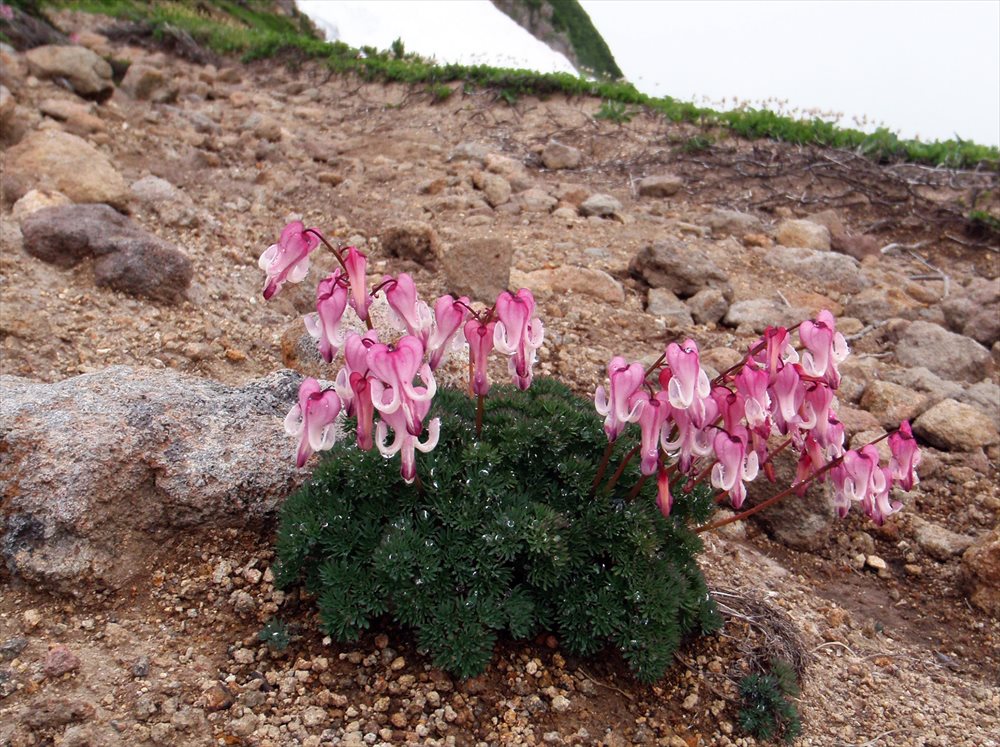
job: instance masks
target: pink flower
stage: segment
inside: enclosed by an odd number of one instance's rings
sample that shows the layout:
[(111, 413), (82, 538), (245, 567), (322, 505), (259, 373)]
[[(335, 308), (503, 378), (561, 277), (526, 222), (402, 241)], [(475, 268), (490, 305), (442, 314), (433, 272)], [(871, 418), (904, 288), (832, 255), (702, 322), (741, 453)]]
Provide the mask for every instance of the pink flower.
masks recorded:
[(347, 248), (343, 261), (347, 271), (350, 285), (350, 304), (362, 321), (367, 321), (369, 308), (372, 304), (372, 300), (367, 291), (367, 277), (366, 272), (367, 256), (353, 246)]
[(659, 463), (659, 451), (663, 428), (672, 409), (667, 394), (661, 391), (653, 395), (646, 391), (640, 389), (633, 396), (630, 402), (632, 410), (638, 409), (638, 420), (641, 431), (641, 443), (640, 447), (641, 463), (640, 468), (643, 475), (652, 475), (656, 470)]
[(387, 302), (402, 324), (403, 329), (420, 340), (422, 344), (426, 344), (433, 320), (430, 310), (426, 303), (418, 299), (416, 287), (412, 277), (406, 273), (401, 273), (397, 278), (385, 277), (385, 291)]
[(770, 398), (767, 392), (769, 378), (766, 371), (757, 367), (756, 363), (748, 361), (736, 377), (735, 382), (737, 390), (743, 397), (745, 404), (745, 414), (748, 425), (752, 428), (759, 426), (767, 420), (770, 408)]
[(498, 298), (494, 307), (499, 321), (495, 325), (493, 342), (497, 350), (503, 354), (510, 356), (509, 370), (518, 389), (525, 390), (530, 386), (533, 375), (532, 369), (537, 349), (541, 346), (544, 336), (544, 331), (541, 321), (537, 318), (532, 319), (535, 307), (535, 302), (530, 290), (522, 288), (515, 295), (505, 290)]
[(756, 478), (759, 468), (757, 453), (747, 448), (748, 436), (746, 429), (741, 427), (733, 433), (720, 430), (715, 434), (713, 445), (717, 461), (712, 470), (711, 479), (713, 486), (729, 493), (731, 505), (736, 509), (741, 508), (746, 496), (745, 483)]
[[(285, 282), (297, 283), (303, 280), (308, 272), (309, 266), (308, 256), (320, 243), (319, 238), (312, 233), (305, 233), (304, 224), (300, 221), (292, 221), (282, 230), (279, 242), (267, 248), (260, 257), (258, 266), (266, 272), (267, 279), (263, 293), (264, 299), (268, 300), (278, 292)], [(312, 232), (317, 229), (307, 229)]]
[(487, 374), (487, 359), (494, 346), (495, 328), (496, 322), (483, 323), (474, 318), (467, 321), (464, 327), (463, 333), (470, 347), (470, 362), (474, 369), (472, 384), (472, 392), (478, 396), (484, 396), (488, 393), (490, 386)]
[(784, 364), (772, 380), (772, 407), (775, 423), (780, 433), (786, 434), (800, 422), (799, 410), (806, 394), (796, 364)]
[(671, 406), (678, 409), (688, 409), (696, 399), (702, 400), (710, 396), (711, 386), (706, 373), (700, 366), (698, 346), (693, 340), (687, 339), (682, 346), (671, 342), (666, 349), (666, 357), (672, 373), (667, 389)]
[(615, 441), (628, 424), (638, 420), (641, 402), (637, 401), (630, 407), (630, 399), (642, 385), (645, 378), (645, 371), (642, 365), (638, 363), (627, 364), (625, 358), (617, 356), (612, 358), (607, 367), (609, 379), (610, 399), (609, 403), (603, 386), (599, 386), (595, 393), (595, 405), (597, 412), (605, 417), (604, 430), (610, 443)]
[[(417, 402), (430, 402), (436, 391), (436, 383), (428, 364), (423, 364), (424, 346), (416, 336), (408, 335), (403, 337), (392, 346), (381, 344), (372, 345), (367, 354), (368, 367), (378, 378), (371, 380), (373, 406), (384, 416), (391, 415), (401, 408), (410, 433), (415, 436), (420, 436), (422, 418), (418, 416)], [(425, 386), (416, 388), (412, 382), (418, 374)], [(391, 393), (385, 396), (383, 391), (387, 386)]]
[(866, 514), (876, 525), (881, 526), (887, 517), (903, 508), (900, 501), (891, 501), (889, 497), (892, 486), (892, 478), (889, 468), (881, 467), (874, 470), (871, 488), (862, 505)]
[(657, 478), (657, 506), (662, 514), (665, 518), (669, 517), (672, 507), (673, 498), (670, 489), (670, 474), (665, 466), (661, 465), (659, 468)]
[(723, 422), (723, 429), (732, 432), (741, 425), (745, 417), (746, 404), (742, 396), (738, 392), (734, 392), (722, 386), (712, 388), (711, 396), (716, 405), (716, 410)]
[[(420, 429), (415, 434), (402, 407), (388, 412), (383, 412), (382, 418), (377, 427), (377, 442), (380, 453), (388, 459), (397, 453), (401, 453), (401, 475), (408, 485), (416, 479), (415, 450), (428, 453), (436, 446), (439, 439), (440, 419), (436, 417), (429, 422), (427, 439), (422, 443), (418, 440)], [(421, 423), (429, 412), (430, 400), (414, 401), (412, 414)], [(386, 446), (387, 426), (392, 428), (394, 435), (393, 442)]]
[(0, 3), (0, 18), (7, 20), (12, 20), (14, 16), (13, 8), (5, 3)]
[(836, 331), (835, 319), (829, 311), (822, 310), (815, 321), (803, 321), (799, 328), (799, 337), (806, 349), (802, 356), (802, 368), (807, 375), (821, 378), (834, 388), (839, 388), (840, 377), (836, 365), (845, 360), (849, 352), (845, 337)]
[[(661, 446), (669, 455), (678, 459), (679, 468), (682, 473), (689, 474), (696, 459), (711, 454), (713, 449), (712, 442), (712, 428), (703, 428), (694, 423), (689, 411), (672, 408), (671, 419), (675, 432), (673, 440), (669, 440), (667, 433), (667, 428), (663, 428), (663, 436), (661, 440)], [(714, 411), (716, 406), (713, 400), (709, 399), (704, 402)]]
[(767, 327), (762, 338), (758, 344), (764, 343), (764, 349), (755, 355), (754, 359), (763, 365), (769, 376), (769, 382), (773, 382), (779, 371), (784, 364), (797, 363), (799, 359), (797, 351), (792, 347), (787, 329), (783, 327)]
[(879, 455), (875, 445), (868, 444), (859, 451), (851, 450), (845, 452), (840, 466), (831, 470), (831, 479), (835, 478), (834, 483), (835, 490), (844, 496), (848, 505), (853, 502), (863, 502), (872, 491), (876, 476), (876, 472), (881, 475), (879, 468)]
[(355, 333), (349, 335), (345, 343), (344, 352), (345, 364), (338, 373), (335, 383), (336, 390), (347, 408), (347, 414), (357, 419), (356, 442), (359, 448), (366, 451), (371, 449), (374, 444), (373, 438), (374, 428), (374, 409), (371, 390), (371, 380), (375, 376), (368, 371), (367, 354), (369, 349), (378, 343), (377, 333), (372, 329), (362, 336)]
[(898, 481), (905, 490), (910, 490), (919, 480), (915, 470), (921, 459), (921, 454), (914, 438), (908, 421), (903, 421), (896, 432), (890, 435), (888, 440), (891, 456), (889, 467), (893, 479)]
[(317, 341), (320, 354), (327, 363), (332, 362), (342, 341), (339, 331), (340, 324), (347, 304), (348, 292), (342, 274), (338, 269), (331, 274), (317, 285), (317, 312), (306, 316), (304, 320), (307, 331)]
[(341, 410), (342, 402), (334, 390), (322, 390), (317, 380), (312, 378), (306, 378), (300, 386), (297, 404), (292, 407), (285, 419), (284, 424), (287, 434), (300, 437), (296, 463), (296, 467), (302, 467), (314, 451), (330, 449), (335, 443), (337, 432), (335, 421)]
[(435, 326), (427, 342), (428, 362), (433, 372), (446, 358), (450, 348), (454, 347), (454, 343), (458, 341), (457, 334), (468, 313), (469, 298), (464, 296), (456, 300), (450, 295), (444, 295), (435, 302), (434, 311)]

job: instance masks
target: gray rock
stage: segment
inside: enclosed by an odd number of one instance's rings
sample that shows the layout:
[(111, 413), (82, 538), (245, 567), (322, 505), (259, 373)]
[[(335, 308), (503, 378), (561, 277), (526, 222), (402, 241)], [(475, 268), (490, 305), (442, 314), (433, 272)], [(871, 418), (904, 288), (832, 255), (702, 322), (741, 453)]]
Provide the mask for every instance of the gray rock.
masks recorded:
[[(836, 515), (832, 489), (829, 482), (819, 483), (814, 482), (803, 497), (792, 494), (752, 517), (772, 538), (795, 549), (814, 550), (825, 544)], [(796, 468), (796, 458), (786, 450), (773, 459), (777, 481), (771, 484), (762, 474), (748, 485), (747, 506), (757, 505), (793, 484)]]
[(579, 210), (581, 215), (586, 216), (610, 217), (618, 213), (622, 210), (622, 205), (617, 199), (610, 195), (601, 193), (596, 193), (591, 195), (579, 205)]
[(547, 213), (552, 211), (558, 203), (558, 200), (544, 190), (539, 188), (530, 188), (517, 194), (517, 203), (520, 209), (525, 212), (532, 212)]
[(61, 192), (77, 203), (107, 203), (123, 209), (129, 200), (125, 181), (106, 156), (85, 140), (73, 135), (55, 130), (42, 130), (31, 133), (4, 154), (2, 176), (5, 199), (14, 202), (32, 189)]
[(155, 103), (168, 103), (176, 100), (179, 90), (175, 79), (168, 77), (161, 69), (140, 63), (130, 65), (121, 83), (121, 88), (134, 99), (151, 101)]
[(983, 381), (971, 386), (955, 398), (978, 409), (993, 420), (995, 426), (1000, 431), (1000, 386), (990, 381)]
[(639, 196), (661, 198), (669, 197), (677, 193), (683, 186), (683, 180), (678, 176), (671, 174), (665, 174), (661, 175), (654, 175), (643, 178), (637, 183)]
[(861, 273), (860, 263), (852, 257), (841, 254), (804, 248), (774, 247), (764, 255), (765, 262), (771, 266), (810, 282), (822, 285), (827, 291), (832, 290), (849, 293), (857, 293), (870, 285), (870, 281)]
[(791, 307), (781, 301), (762, 298), (736, 302), (729, 306), (723, 321), (727, 326), (736, 327), (744, 326), (751, 328), (754, 332), (761, 333), (769, 326), (791, 326), (805, 318), (810, 317), (807, 309)]
[(455, 147), (449, 155), (448, 161), (460, 161), (467, 160), (476, 161), (483, 163), (488, 155), (491, 153), (491, 149), (484, 144), (472, 142), (464, 142)]
[(789, 219), (781, 222), (777, 228), (776, 237), (778, 244), (788, 247), (799, 247), (822, 251), (831, 251), (831, 234), (826, 226), (807, 220), (799, 220)]
[(693, 325), (694, 321), (688, 307), (671, 291), (665, 288), (651, 288), (648, 294), (647, 313), (657, 316), (663, 319), (669, 328), (687, 327)]
[(920, 305), (900, 291), (894, 289), (888, 290), (881, 287), (869, 287), (854, 295), (846, 306), (846, 312), (866, 324), (879, 323), (891, 318), (913, 319)]
[(997, 443), (1000, 437), (992, 419), (975, 408), (952, 399), (944, 399), (921, 415), (913, 425), (913, 431), (920, 438), (934, 446), (949, 451), (971, 451), (981, 447)]
[(582, 158), (582, 154), (580, 150), (576, 148), (562, 143), (553, 139), (548, 142), (543, 151), (541, 156), (543, 164), (546, 168), (555, 170), (562, 169), (572, 169), (576, 168), (580, 165)]
[(177, 300), (189, 287), (193, 274), (191, 262), (182, 252), (105, 204), (59, 206), (44, 208), (26, 216), (22, 223), (23, 246), (29, 254), (62, 267), (72, 267), (86, 257), (96, 257), (94, 269), (96, 282), (127, 293), (167, 302)]
[(963, 388), (960, 384), (939, 377), (924, 366), (917, 367), (900, 369), (894, 368), (889, 369), (884, 372), (883, 378), (894, 383), (921, 393), (926, 401), (928, 407), (945, 398), (961, 399)]
[(733, 236), (739, 239), (750, 233), (759, 233), (764, 230), (762, 222), (755, 216), (737, 211), (722, 209), (715, 209), (703, 220), (703, 224), (711, 230), (712, 234), (718, 237)]
[(897, 344), (895, 352), (897, 360), (903, 365), (912, 367), (923, 366), (939, 376), (954, 381), (977, 381), (983, 378), (984, 370), (991, 360), (990, 351), (971, 338), (950, 332), (937, 324), (921, 321), (916, 321), (909, 325)]
[(106, 61), (90, 50), (79, 46), (45, 45), (30, 50), (24, 54), (31, 72), (39, 78), (58, 79), (65, 80), (76, 93), (85, 98), (103, 100), (107, 98), (113, 93), (112, 68)]
[(420, 221), (410, 221), (400, 225), (391, 227), (385, 230), (380, 237), (381, 243), (389, 255), (414, 261), (427, 267), (435, 267), (441, 250), (437, 233), (430, 224)]
[(926, 552), (934, 558), (940, 561), (946, 561), (963, 553), (973, 544), (974, 538), (953, 532), (937, 524), (920, 520), (916, 526), (915, 537), (918, 545)]
[(448, 291), (455, 295), (466, 295), (475, 300), (491, 304), (502, 291), (507, 290), (510, 283), (510, 269), (514, 249), (513, 244), (509, 239), (497, 237), (462, 240), (449, 245), (441, 257), (441, 265), (445, 275)]
[(976, 276), (963, 288), (959, 288), (939, 305), (944, 314), (947, 324), (950, 329), (972, 338), (987, 347), (1000, 339), (1000, 277), (989, 280)]
[(693, 318), (698, 324), (709, 324), (718, 323), (724, 316), (729, 308), (729, 304), (722, 292), (715, 288), (708, 288), (700, 291), (687, 300), (687, 304)]
[(206, 525), (239, 524), (270, 516), (302, 477), (294, 466), (295, 443), (283, 431), (282, 420), (296, 399), (300, 376), (285, 370), (241, 387), (230, 387), (165, 370), (159, 371), (114, 367), (51, 384), (0, 375), (0, 433), (5, 441), (0, 460), (0, 553), (13, 576), (63, 592), (79, 593), (90, 583), (115, 588), (149, 567), (148, 562), (171, 532), (187, 532)]
[(727, 298), (731, 297), (732, 291), (727, 274), (710, 259), (707, 253), (694, 245), (680, 240), (657, 241), (643, 248), (630, 262), (629, 272), (654, 288), (660, 287), (669, 289), (682, 299), (688, 298), (707, 288), (717, 289)]
[(130, 192), (135, 202), (151, 210), (167, 225), (189, 227), (195, 225), (200, 221), (192, 199), (185, 193), (165, 179), (150, 175), (138, 180), (130, 185)]

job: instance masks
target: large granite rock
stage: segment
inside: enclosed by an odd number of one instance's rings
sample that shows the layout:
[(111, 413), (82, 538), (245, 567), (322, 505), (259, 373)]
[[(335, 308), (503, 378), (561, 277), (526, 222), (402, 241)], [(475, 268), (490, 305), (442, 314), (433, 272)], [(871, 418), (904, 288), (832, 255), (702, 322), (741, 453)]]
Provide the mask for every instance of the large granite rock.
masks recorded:
[(970, 602), (995, 617), (1000, 618), (1000, 528), (996, 528), (981, 538), (965, 552), (962, 559), (967, 581)]
[(981, 447), (997, 443), (1000, 439), (992, 418), (970, 405), (951, 399), (944, 399), (921, 415), (915, 422), (913, 429), (915, 434), (935, 447), (950, 451), (971, 451)]
[(896, 346), (896, 358), (903, 365), (913, 367), (921, 366), (946, 379), (957, 381), (980, 381), (984, 376), (984, 371), (991, 361), (990, 351), (971, 338), (951, 332), (936, 324), (922, 321), (916, 321), (909, 325)]
[(0, 375), (0, 554), (12, 576), (62, 592), (77, 593), (92, 584), (114, 588), (148, 568), (149, 559), (171, 536), (209, 525), (242, 525), (273, 514), (304, 474), (294, 469), (294, 444), (283, 430), (282, 419), (295, 401), (301, 377), (287, 370), (236, 388), (166, 370), (159, 371), (116, 367), (51, 384)]
[(113, 94), (112, 69), (109, 63), (89, 49), (79, 46), (45, 45), (29, 50), (25, 54), (31, 73), (40, 78), (59, 79), (66, 81), (76, 94), (88, 99), (105, 100)]
[(682, 299), (686, 299), (707, 288), (716, 288), (728, 299), (732, 297), (732, 290), (727, 274), (713, 262), (706, 252), (694, 245), (681, 241), (658, 241), (643, 247), (629, 264), (629, 272), (653, 288), (666, 288)]
[(861, 272), (860, 263), (851, 256), (820, 250), (778, 246), (768, 251), (764, 258), (767, 264), (811, 283), (821, 284), (827, 291), (831, 290), (843, 293), (857, 293), (870, 285), (870, 281)]

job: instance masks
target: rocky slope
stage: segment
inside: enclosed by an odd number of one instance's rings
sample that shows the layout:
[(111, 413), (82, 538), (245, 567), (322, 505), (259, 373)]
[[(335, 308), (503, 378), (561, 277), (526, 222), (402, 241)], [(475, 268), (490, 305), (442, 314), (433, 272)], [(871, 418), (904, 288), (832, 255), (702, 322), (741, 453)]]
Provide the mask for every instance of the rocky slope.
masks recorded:
[[(736, 140), (707, 143), (699, 130), (640, 113), (624, 126), (593, 119), (601, 101), (557, 98), (506, 103), (490, 91), (458, 92), (441, 104), (419, 90), (334, 76), (318, 65), (198, 65), (159, 51), (109, 41), (108, 20), (64, 13), (58, 20), (78, 45), (0, 53), (3, 208), (0, 217), (0, 496), (0, 585), (0, 744), (591, 744), (748, 745), (736, 727), (736, 684), (751, 662), (781, 644), (806, 661), (801, 745), (997, 745), (1000, 703), (1000, 539), (998, 521), (1000, 271), (995, 239), (962, 232), (960, 200), (997, 190), (996, 175), (871, 164), (850, 154)], [(486, 676), (463, 684), (426, 665), (405, 634), (388, 628), (346, 647), (317, 636), (308, 603), (273, 589), (268, 570), (272, 509), (301, 477), (280, 427), (296, 381), (280, 367), (329, 376), (305, 342), (298, 315), (310, 310), (312, 293), (304, 282), (264, 306), (257, 257), (293, 215), (369, 252), (373, 273), (409, 271), (427, 296), (456, 290), (484, 300), (504, 286), (533, 288), (548, 332), (539, 368), (589, 395), (612, 354), (652, 360), (669, 340), (695, 337), (715, 370), (725, 369), (767, 323), (794, 322), (825, 307), (837, 313), (855, 353), (845, 369), (840, 408), (851, 438), (862, 442), (907, 417), (927, 448), (919, 487), (902, 512), (878, 530), (855, 517), (835, 523), (822, 495), (786, 506), (783, 518), (712, 537), (703, 564), (728, 620), (721, 636), (688, 647), (663, 683), (641, 688), (613, 661), (581, 662), (563, 657), (556, 640), (504, 645)], [(256, 639), (262, 624), (276, 614), (292, 624), (292, 647), (281, 654)], [(119, 83), (104, 58), (132, 62)]]

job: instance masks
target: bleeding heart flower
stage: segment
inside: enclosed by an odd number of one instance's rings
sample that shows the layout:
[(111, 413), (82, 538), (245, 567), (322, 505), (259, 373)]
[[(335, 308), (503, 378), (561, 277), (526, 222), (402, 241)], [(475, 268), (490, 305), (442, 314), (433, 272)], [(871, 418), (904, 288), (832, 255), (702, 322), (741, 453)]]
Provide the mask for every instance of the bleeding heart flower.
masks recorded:
[(753, 428), (765, 423), (768, 417), (771, 402), (767, 390), (769, 379), (767, 372), (757, 366), (756, 362), (748, 361), (736, 377), (734, 382), (737, 390), (743, 398), (745, 403), (745, 414), (748, 425)]
[(347, 337), (344, 348), (344, 365), (338, 373), (335, 382), (335, 388), (347, 409), (347, 414), (356, 418), (356, 441), (359, 448), (366, 451), (371, 449), (374, 444), (374, 409), (371, 390), (371, 380), (375, 376), (368, 370), (367, 355), (370, 348), (378, 343), (377, 331), (371, 330), (362, 335), (354, 333)]
[(920, 481), (915, 471), (921, 460), (921, 454), (914, 438), (908, 421), (903, 421), (896, 432), (890, 435), (888, 440), (891, 456), (889, 467), (893, 479), (898, 481), (905, 490), (909, 490)]
[(331, 389), (323, 390), (316, 379), (306, 378), (300, 386), (297, 404), (292, 407), (285, 419), (284, 424), (287, 434), (300, 437), (296, 463), (296, 467), (302, 467), (314, 451), (326, 450), (334, 445), (337, 434), (335, 421), (341, 410), (342, 404), (336, 392)]
[(456, 300), (450, 295), (444, 295), (435, 302), (434, 311), (435, 327), (428, 340), (427, 344), (428, 362), (432, 370), (436, 370), (445, 360), (450, 349), (455, 347), (455, 343), (461, 344), (457, 334), (468, 313), (469, 298), (464, 296)]
[(661, 465), (659, 468), (657, 478), (657, 506), (662, 514), (665, 518), (669, 517), (672, 508), (673, 498), (670, 489), (670, 474), (665, 466)]
[(415, 284), (410, 275), (406, 273), (402, 273), (394, 279), (387, 275), (384, 280), (386, 298), (389, 305), (401, 324), (401, 328), (419, 339), (422, 344), (426, 345), (433, 319), (429, 308), (425, 302), (419, 300)]
[(472, 392), (478, 396), (484, 396), (488, 393), (490, 386), (487, 373), (487, 359), (494, 346), (495, 328), (497, 323), (492, 321), (485, 323), (473, 318), (466, 322), (463, 331), (466, 340), (470, 347), (470, 362), (474, 370), (472, 382)]
[(498, 351), (505, 355), (511, 356), (509, 363), (509, 370), (517, 387), (522, 390), (528, 389), (533, 377), (532, 367), (535, 361), (536, 352), (543, 342), (544, 330), (540, 320), (532, 317), (535, 307), (535, 302), (530, 290), (522, 288), (515, 295), (505, 290), (497, 299), (495, 309), (498, 320), (495, 327), (493, 343)]
[(316, 312), (303, 318), (309, 334), (318, 341), (318, 348), (321, 355), (327, 363), (332, 362), (342, 341), (339, 329), (347, 303), (348, 293), (344, 276), (338, 269), (331, 274), (317, 285)]
[(799, 328), (799, 337), (806, 349), (802, 356), (802, 368), (807, 375), (822, 378), (834, 389), (839, 388), (840, 378), (836, 365), (845, 360), (849, 353), (846, 341), (842, 334), (836, 331), (836, 324), (833, 315), (828, 310), (822, 310), (815, 321), (803, 321)]
[[(408, 334), (391, 346), (383, 344), (375, 344), (368, 350), (367, 360), (369, 368), (376, 376), (371, 382), (374, 407), (384, 416), (393, 414), (398, 409), (402, 409), (411, 435), (420, 436), (422, 418), (418, 417), (416, 403), (430, 401), (436, 392), (436, 383), (428, 364), (422, 364), (425, 349), (417, 337)], [(414, 387), (413, 380), (419, 374), (424, 387)], [(383, 397), (383, 390), (386, 386), (392, 391), (388, 397)]]
[(628, 424), (638, 420), (641, 402), (637, 400), (632, 406), (629, 401), (642, 385), (645, 378), (645, 371), (642, 365), (638, 363), (628, 364), (625, 358), (617, 356), (612, 358), (607, 367), (609, 379), (610, 398), (609, 402), (603, 386), (598, 387), (595, 393), (595, 405), (597, 412), (605, 417), (604, 430), (610, 443), (615, 441)]
[(311, 232), (317, 229), (308, 229), (311, 233), (307, 233), (302, 221), (292, 221), (282, 230), (279, 242), (268, 247), (259, 258), (259, 267), (265, 271), (267, 276), (263, 294), (266, 301), (272, 298), (281, 288), (285, 282), (298, 283), (304, 279), (309, 269), (309, 255), (320, 243), (319, 238)]
[(368, 321), (369, 308), (373, 302), (367, 291), (367, 277), (366, 273), (367, 259), (366, 255), (353, 247), (347, 247), (343, 261), (347, 271), (350, 287), (350, 304), (362, 321)]
[[(438, 444), (440, 428), (440, 418), (434, 418), (429, 422), (427, 439), (422, 443), (418, 440), (420, 429), (414, 434), (402, 407), (387, 413), (383, 411), (382, 419), (377, 425), (377, 442), (380, 453), (388, 459), (397, 453), (401, 453), (401, 475), (408, 485), (416, 479), (415, 451), (429, 452)], [(422, 400), (413, 402), (413, 415), (421, 423), (429, 412), (430, 400)], [(392, 428), (394, 435), (393, 442), (386, 446), (387, 426)]]
[(706, 373), (700, 366), (699, 352), (697, 344), (689, 338), (682, 346), (671, 342), (666, 349), (666, 357), (672, 373), (667, 390), (672, 407), (679, 409), (688, 409), (696, 399), (704, 399), (710, 396), (711, 386)]
[(747, 448), (748, 434), (745, 428), (739, 427), (733, 434), (722, 430), (716, 432), (713, 442), (714, 451), (718, 462), (713, 466), (711, 479), (713, 486), (728, 492), (732, 506), (737, 510), (741, 507), (746, 497), (745, 483), (756, 478), (759, 468), (757, 453)]
[(667, 393), (661, 391), (653, 394), (641, 389), (632, 396), (629, 404), (633, 410), (638, 408), (638, 420), (641, 431), (641, 443), (640, 447), (641, 461), (640, 469), (643, 475), (652, 475), (656, 470), (659, 463), (659, 451), (663, 428), (672, 410)]
[(802, 405), (805, 395), (803, 383), (796, 364), (784, 364), (774, 378), (771, 390), (772, 400), (772, 413), (776, 426), (781, 434), (786, 434), (801, 422), (799, 409)]
[(767, 327), (762, 338), (754, 347), (764, 344), (764, 349), (754, 355), (754, 359), (763, 365), (769, 376), (769, 383), (773, 383), (776, 376), (784, 365), (797, 363), (799, 359), (798, 353), (791, 344), (791, 338), (786, 327)]

